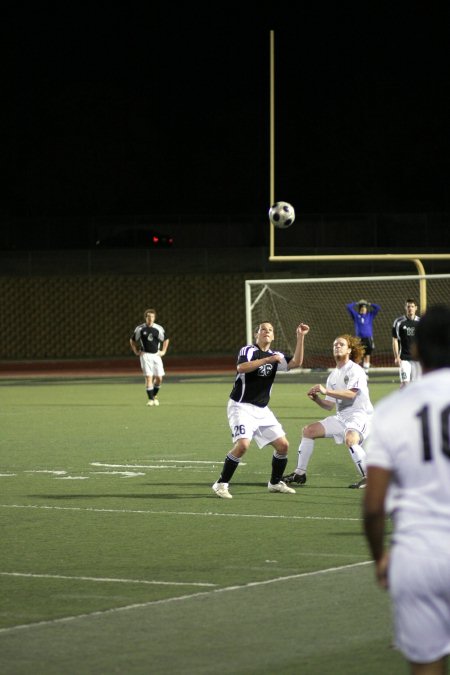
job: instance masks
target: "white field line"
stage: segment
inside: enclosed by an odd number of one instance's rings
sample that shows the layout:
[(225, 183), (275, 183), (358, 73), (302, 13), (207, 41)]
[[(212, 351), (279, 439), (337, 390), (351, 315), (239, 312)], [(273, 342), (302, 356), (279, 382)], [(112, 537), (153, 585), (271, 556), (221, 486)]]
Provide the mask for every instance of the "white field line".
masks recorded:
[(187, 595), (140, 603), (77, 615), (64, 617), (57, 619), (41, 621), (29, 624), (23, 624), (5, 628), (0, 628), (0, 634), (10, 633), (15, 631), (44, 626), (49, 626), (89, 618), (109, 615), (125, 611), (129, 611), (159, 605), (163, 605), (175, 602), (179, 602), (203, 596), (211, 596), (217, 593), (222, 593), (242, 590), (290, 580), (319, 576), (331, 573), (371, 564), (371, 560), (366, 562), (355, 563), (339, 567), (333, 567), (327, 569), (270, 579), (264, 581), (252, 582), (241, 585), (236, 585), (208, 591), (201, 591)]
[[(222, 460), (209, 461), (205, 460), (162, 459), (157, 461), (157, 464), (116, 464), (100, 462), (91, 462), (90, 465), (95, 467), (116, 468), (133, 469), (137, 468), (146, 469), (164, 469), (171, 468), (169, 469), (177, 468), (178, 465), (183, 468), (199, 468), (193, 465), (201, 465), (222, 466), (223, 462)], [(248, 465), (244, 462), (240, 462), (240, 467)]]
[[(88, 471), (90, 476), (71, 475), (65, 470), (39, 469), (24, 470), (23, 473), (30, 474), (47, 474), (63, 480), (87, 479), (91, 476), (104, 474), (107, 475), (119, 475), (125, 478), (133, 478), (147, 475), (143, 472), (131, 471), (128, 469), (165, 470), (181, 470), (194, 469), (199, 470), (212, 468), (216, 468), (222, 465), (222, 460), (215, 461), (197, 460), (168, 459), (166, 460), (156, 460), (158, 464), (119, 464), (100, 462), (91, 462), (89, 466), (107, 469), (123, 469), (122, 471), (118, 470), (102, 471)], [(10, 472), (8, 473), (0, 473), (0, 477), (15, 477), (19, 474)], [(246, 466), (246, 462), (240, 462), (240, 466)]]
[(129, 579), (121, 578), (102, 578), (82, 576), (76, 576), (49, 574), (26, 573), (12, 572), (0, 572), (0, 576), (20, 577), (31, 578), (53, 579), (72, 580), (80, 581), (105, 582), (131, 584), (157, 585), (178, 586), (188, 586), (211, 587), (217, 586), (218, 584), (198, 582), (174, 582), (150, 580)]
[[(158, 462), (159, 465), (164, 464), (186, 464), (184, 463), (193, 464), (207, 464), (214, 465), (222, 462), (218, 461), (200, 460), (180, 459), (163, 459), (159, 460), (153, 460)], [(101, 462), (90, 462), (90, 466), (96, 466), (118, 468), (146, 468), (150, 465), (146, 464), (116, 464)]]
[(63, 470), (52, 470), (37, 469), (33, 470), (25, 470), (24, 473), (42, 473), (56, 475), (63, 475), (67, 473), (67, 471)]
[(120, 475), (123, 477), (132, 477), (143, 476), (147, 475), (143, 472), (120, 471), (119, 471), (97, 471), (92, 473), (96, 474), (94, 475), (101, 474), (116, 475)]
[(85, 507), (69, 507), (38, 505), (0, 504), (0, 508), (34, 509), (39, 510), (71, 511), (105, 513), (123, 513), (149, 515), (193, 516), (208, 517), (243, 518), (268, 519), (274, 519), (300, 521), (310, 520), (325, 521), (337, 521), (360, 522), (360, 517), (332, 517), (279, 515), (271, 514), (248, 514), (230, 513), (208, 512), (195, 512), (156, 510), (113, 509)]

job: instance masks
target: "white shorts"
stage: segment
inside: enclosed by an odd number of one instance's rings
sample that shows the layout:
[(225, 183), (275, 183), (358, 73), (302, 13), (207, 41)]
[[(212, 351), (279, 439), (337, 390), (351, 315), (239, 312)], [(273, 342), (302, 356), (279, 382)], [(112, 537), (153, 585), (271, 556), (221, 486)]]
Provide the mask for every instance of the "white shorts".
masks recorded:
[(345, 422), (336, 416), (330, 416), (320, 421), (325, 430), (325, 438), (334, 438), (335, 444), (343, 444), (345, 440), (345, 433), (350, 430), (353, 430), (359, 433), (361, 443), (368, 437), (370, 429), (370, 416), (366, 415), (354, 415), (348, 418)]
[(401, 360), (401, 364), (399, 370), (399, 374), (401, 383), (408, 383), (419, 379), (422, 373), (421, 366), (419, 362), (415, 361), (411, 361)]
[(388, 577), (390, 594), (393, 604), (396, 645), (409, 661), (420, 663), (428, 663), (439, 659), (450, 653), (450, 562), (446, 556), (436, 557), (432, 555), (419, 556), (409, 548), (394, 545), (391, 552)]
[(143, 352), (140, 356), (140, 360), (142, 371), (145, 376), (150, 376), (163, 377), (165, 374), (162, 359), (158, 354), (155, 354)]
[(242, 438), (249, 439), (254, 439), (260, 449), (280, 438), (285, 436), (285, 431), (271, 410), (267, 406), (263, 408), (247, 403), (238, 403), (230, 399), (228, 403), (227, 410), (228, 419), (233, 441), (234, 442)]

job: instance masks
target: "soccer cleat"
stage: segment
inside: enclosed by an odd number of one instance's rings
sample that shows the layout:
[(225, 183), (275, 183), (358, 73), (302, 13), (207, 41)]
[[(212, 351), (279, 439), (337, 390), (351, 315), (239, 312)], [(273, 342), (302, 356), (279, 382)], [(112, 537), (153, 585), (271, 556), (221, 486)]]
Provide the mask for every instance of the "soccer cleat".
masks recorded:
[(158, 399), (156, 397), (153, 401), (153, 402), (155, 406), (159, 406), (160, 404)]
[(294, 483), (298, 485), (303, 485), (305, 484), (307, 479), (306, 477), (306, 473), (301, 475), (294, 472), (293, 473), (283, 476), (283, 480), (286, 484), (290, 484)]
[(153, 399), (149, 399), (147, 403), (147, 406), (153, 406), (155, 405), (155, 401)]
[(281, 482), (274, 484), (268, 483), (268, 486), (269, 492), (273, 492), (273, 493), (277, 492), (282, 493), (291, 493), (295, 494), (297, 492), (292, 488), (288, 487), (283, 481), (279, 481)]
[(361, 489), (366, 487), (367, 480), (366, 477), (365, 477), (360, 480), (360, 481), (349, 485), (349, 488), (354, 489)]
[(218, 497), (227, 499), (231, 499), (232, 497), (228, 490), (228, 483), (215, 482), (212, 487), (213, 490)]

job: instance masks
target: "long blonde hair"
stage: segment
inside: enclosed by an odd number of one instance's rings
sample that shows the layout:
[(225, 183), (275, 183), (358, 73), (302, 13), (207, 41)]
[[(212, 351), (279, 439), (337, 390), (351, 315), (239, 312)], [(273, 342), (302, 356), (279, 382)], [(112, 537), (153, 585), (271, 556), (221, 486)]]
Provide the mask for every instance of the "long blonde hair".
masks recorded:
[(362, 360), (365, 353), (365, 349), (358, 337), (347, 334), (342, 334), (335, 339), (341, 338), (346, 340), (351, 351), (350, 355), (350, 359), (359, 364)]

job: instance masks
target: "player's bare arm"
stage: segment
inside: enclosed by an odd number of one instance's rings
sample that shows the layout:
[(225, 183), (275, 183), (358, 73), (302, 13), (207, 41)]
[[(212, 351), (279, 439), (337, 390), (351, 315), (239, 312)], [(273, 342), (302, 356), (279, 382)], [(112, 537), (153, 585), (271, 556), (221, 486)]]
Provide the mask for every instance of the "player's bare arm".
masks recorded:
[(141, 350), (139, 346), (134, 340), (130, 339), (130, 345), (132, 350), (134, 354), (138, 356), (141, 354)]
[(337, 399), (353, 400), (356, 396), (358, 392), (358, 389), (338, 390), (328, 389), (321, 384), (317, 384), (309, 391), (317, 395), (321, 394), (327, 396)]
[(392, 341), (393, 352), (395, 365), (399, 366), (401, 361), (399, 353), (399, 344), (397, 338), (393, 338)]
[(327, 389), (323, 384), (315, 384), (307, 393), (308, 397), (321, 407), (327, 410), (333, 409), (335, 405), (335, 402), (320, 398), (321, 395), (337, 399), (353, 400), (356, 396), (358, 391), (357, 389), (341, 390), (335, 390)]
[(320, 390), (321, 385), (318, 384), (313, 387), (307, 392), (307, 396), (318, 405), (322, 408), (329, 411), (335, 407), (335, 402), (327, 400), (321, 398), (319, 394), (321, 393)]
[(296, 335), (297, 339), (296, 348), (294, 354), (292, 358), (288, 364), (288, 370), (300, 367), (302, 365), (304, 356), (304, 338), (311, 328), (307, 324), (301, 323), (297, 326)]
[(364, 529), (376, 567), (375, 571), (378, 584), (383, 588), (388, 588), (388, 583), (387, 573), (388, 567), (388, 554), (384, 546), (385, 530), (385, 501), (391, 477), (391, 472), (382, 468), (369, 466), (367, 474), (367, 485), (364, 497), (363, 512)]
[(161, 357), (165, 356), (166, 353), (169, 345), (169, 339), (165, 339), (163, 343), (162, 348), (158, 353)]

